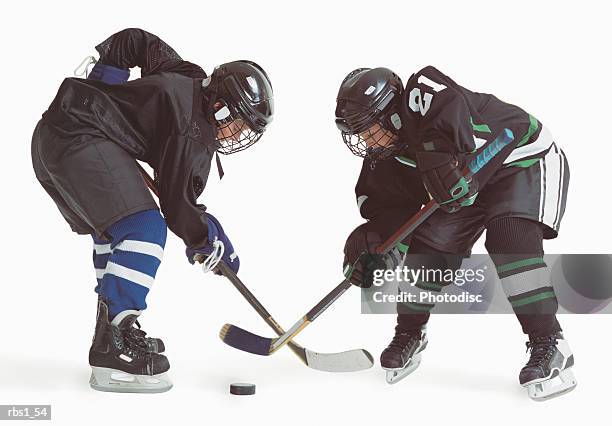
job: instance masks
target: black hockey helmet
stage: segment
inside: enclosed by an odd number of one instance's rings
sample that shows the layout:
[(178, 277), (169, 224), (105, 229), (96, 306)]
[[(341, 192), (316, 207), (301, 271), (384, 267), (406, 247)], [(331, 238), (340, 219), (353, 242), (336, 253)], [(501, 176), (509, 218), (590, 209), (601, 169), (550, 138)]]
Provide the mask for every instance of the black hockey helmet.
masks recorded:
[(224, 136), (217, 139), (220, 147), (216, 150), (223, 154), (231, 154), (245, 149), (257, 142), (273, 118), (274, 111), (272, 86), (269, 77), (261, 67), (253, 61), (239, 60), (217, 66), (210, 77), (204, 80), (203, 85), (211, 90), (214, 102), (221, 105), (214, 113), (214, 119), (218, 124), (220, 133)]
[(344, 143), (355, 155), (376, 160), (388, 158), (397, 153), (399, 149), (397, 142), (402, 123), (399, 111), (403, 89), (402, 81), (394, 72), (386, 68), (359, 68), (348, 74), (343, 81), (339, 89), (335, 114), (337, 127), (341, 130)]

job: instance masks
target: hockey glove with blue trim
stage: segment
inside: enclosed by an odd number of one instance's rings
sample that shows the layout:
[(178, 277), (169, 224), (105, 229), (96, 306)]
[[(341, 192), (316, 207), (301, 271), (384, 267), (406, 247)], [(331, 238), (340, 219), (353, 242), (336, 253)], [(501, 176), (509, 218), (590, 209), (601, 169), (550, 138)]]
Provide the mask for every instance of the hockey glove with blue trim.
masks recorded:
[(201, 263), (204, 273), (214, 269), (221, 259), (234, 273), (238, 273), (240, 262), (238, 255), (236, 254), (233, 246), (220, 223), (213, 215), (207, 212), (208, 232), (208, 242), (203, 248), (186, 248), (186, 255), (190, 263), (193, 264), (197, 261)]

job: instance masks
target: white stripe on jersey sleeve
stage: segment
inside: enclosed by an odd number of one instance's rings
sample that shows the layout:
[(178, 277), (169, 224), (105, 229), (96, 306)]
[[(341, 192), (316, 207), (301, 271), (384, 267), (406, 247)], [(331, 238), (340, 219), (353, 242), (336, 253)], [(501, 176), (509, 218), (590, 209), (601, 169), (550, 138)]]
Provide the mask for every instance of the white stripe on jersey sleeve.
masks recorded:
[(504, 164), (508, 164), (526, 157), (532, 156), (536, 154), (544, 151), (550, 148), (553, 143), (552, 135), (548, 129), (543, 126), (540, 133), (535, 141), (531, 143), (518, 148), (514, 149), (504, 162)]

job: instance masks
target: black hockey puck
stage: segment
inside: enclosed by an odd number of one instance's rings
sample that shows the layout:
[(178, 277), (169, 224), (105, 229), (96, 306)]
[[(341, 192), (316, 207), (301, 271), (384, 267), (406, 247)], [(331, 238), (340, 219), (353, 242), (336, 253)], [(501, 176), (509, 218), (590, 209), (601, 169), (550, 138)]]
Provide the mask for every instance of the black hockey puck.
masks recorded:
[(256, 387), (254, 384), (246, 383), (234, 383), (230, 385), (230, 393), (236, 395), (251, 395), (255, 394), (255, 391)]

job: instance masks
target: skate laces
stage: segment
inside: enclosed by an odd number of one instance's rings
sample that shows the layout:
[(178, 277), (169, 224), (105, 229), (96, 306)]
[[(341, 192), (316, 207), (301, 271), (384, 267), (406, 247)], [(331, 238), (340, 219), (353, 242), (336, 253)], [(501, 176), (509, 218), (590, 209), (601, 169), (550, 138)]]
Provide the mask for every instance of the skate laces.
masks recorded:
[(145, 337), (147, 333), (143, 330), (142, 329), (141, 325), (138, 320), (135, 320), (134, 323), (136, 327), (131, 327), (130, 330), (134, 335), (144, 338)]
[(552, 336), (537, 337), (531, 341), (526, 342), (526, 352), (531, 352), (530, 358), (526, 366), (536, 366), (547, 360), (551, 358), (554, 353), (554, 349), (557, 344), (557, 339), (554, 335)]
[[(120, 349), (127, 355), (131, 358), (136, 359), (146, 359), (150, 357), (150, 354), (146, 351), (147, 347), (146, 343), (143, 338), (135, 335), (129, 330), (122, 330), (122, 346)], [(132, 327), (133, 330), (138, 330), (136, 329)]]
[[(143, 351), (146, 355), (148, 346), (146, 339), (146, 332), (140, 328), (142, 327), (136, 318), (130, 324), (126, 324), (126, 327), (120, 329), (120, 331), (125, 350), (128, 351), (127, 355), (137, 358), (143, 358), (139, 351)], [(133, 350), (135, 352), (129, 352)]]
[(421, 336), (420, 332), (416, 333), (412, 332), (407, 332), (403, 333), (397, 333), (393, 338), (389, 346), (391, 348), (402, 350), (402, 351), (411, 346), (414, 341), (420, 340)]
[(126, 339), (130, 340), (130, 342), (140, 347), (148, 352), (154, 351), (150, 345), (156, 345), (155, 340), (157, 339), (153, 338), (147, 337), (147, 333), (142, 329), (140, 323), (136, 319), (133, 326), (125, 331), (126, 335)]
[(145, 349), (148, 348), (146, 334), (146, 332), (138, 328), (133, 327), (130, 329), (125, 331), (125, 335), (126, 339), (130, 340), (130, 342)]

